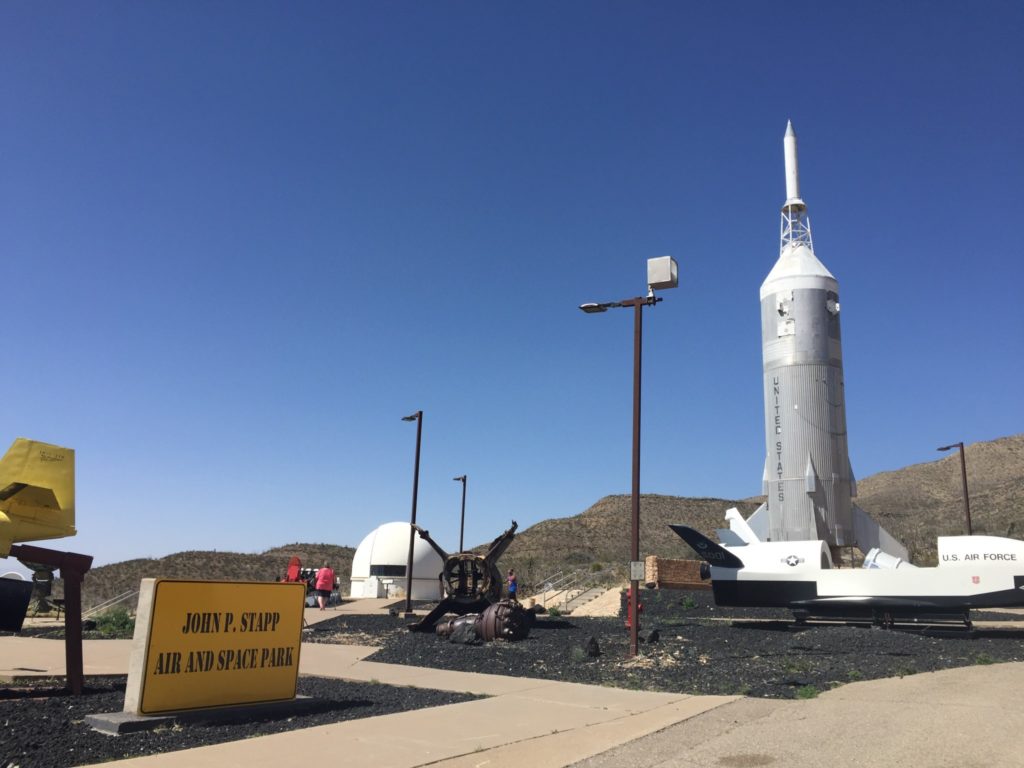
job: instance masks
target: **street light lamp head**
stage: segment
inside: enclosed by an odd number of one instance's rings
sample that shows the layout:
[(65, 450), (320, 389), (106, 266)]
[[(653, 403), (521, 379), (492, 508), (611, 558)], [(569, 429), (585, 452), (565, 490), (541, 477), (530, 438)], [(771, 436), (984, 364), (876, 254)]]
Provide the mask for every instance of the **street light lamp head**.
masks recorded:
[(417, 421), (420, 417), (422, 412), (418, 411), (413, 414), (408, 416), (402, 417), (402, 421), (410, 422)]
[(453, 481), (455, 481), (464, 482), (467, 478), (466, 474), (461, 476), (455, 477), (454, 476)]
[(937, 448), (938, 451), (948, 451), (955, 448), (959, 448), (963, 445), (960, 443), (944, 446)]
[(594, 303), (584, 303), (579, 306), (579, 309), (586, 313), (602, 313), (607, 311), (607, 305)]
[(662, 256), (648, 259), (647, 266), (649, 291), (673, 288), (678, 287), (678, 264), (672, 256)]

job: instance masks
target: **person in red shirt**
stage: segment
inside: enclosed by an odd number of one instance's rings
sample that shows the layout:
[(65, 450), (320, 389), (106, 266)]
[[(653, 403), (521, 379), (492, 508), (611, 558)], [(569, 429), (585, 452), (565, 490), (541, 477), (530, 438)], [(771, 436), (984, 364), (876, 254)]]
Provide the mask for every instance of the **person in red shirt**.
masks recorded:
[(317, 572), (315, 585), (320, 611), (326, 610), (326, 604), (334, 588), (335, 576), (333, 569), (325, 562)]

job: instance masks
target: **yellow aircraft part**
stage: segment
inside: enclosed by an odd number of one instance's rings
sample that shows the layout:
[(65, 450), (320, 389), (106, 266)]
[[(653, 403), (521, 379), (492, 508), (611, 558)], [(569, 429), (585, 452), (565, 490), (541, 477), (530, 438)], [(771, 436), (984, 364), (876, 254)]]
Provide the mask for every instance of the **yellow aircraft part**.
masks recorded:
[(8, 557), (12, 543), (59, 538), (75, 535), (75, 511), (74, 450), (46, 443), (18, 437), (0, 461), (0, 557)]

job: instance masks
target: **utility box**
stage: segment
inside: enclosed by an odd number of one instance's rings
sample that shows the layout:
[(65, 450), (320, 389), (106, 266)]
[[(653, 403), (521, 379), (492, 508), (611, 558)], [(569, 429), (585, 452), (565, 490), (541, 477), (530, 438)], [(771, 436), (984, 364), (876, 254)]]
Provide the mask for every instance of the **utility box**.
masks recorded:
[(674, 288), (678, 286), (678, 266), (674, 258), (670, 256), (664, 256), (647, 259), (647, 267), (649, 289), (663, 289)]

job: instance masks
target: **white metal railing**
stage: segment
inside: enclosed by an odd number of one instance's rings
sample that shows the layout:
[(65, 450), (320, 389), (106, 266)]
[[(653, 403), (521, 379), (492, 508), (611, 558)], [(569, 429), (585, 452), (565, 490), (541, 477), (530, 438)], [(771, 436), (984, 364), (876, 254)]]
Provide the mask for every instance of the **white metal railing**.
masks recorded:
[(562, 570), (542, 581), (544, 588), (542, 592), (542, 606), (547, 607), (549, 600), (557, 603), (560, 597), (565, 596), (578, 579), (580, 572), (579, 570), (568, 573)]
[(111, 608), (118, 604), (139, 594), (139, 590), (129, 590), (113, 598), (109, 599), (94, 606), (83, 612), (82, 617), (85, 618), (106, 609)]
[(541, 595), (541, 605), (547, 609), (549, 601), (557, 604), (562, 603), (562, 610), (568, 611), (574, 601), (593, 587), (596, 582), (606, 575), (606, 568), (598, 571), (590, 571), (586, 569), (578, 569), (569, 573), (561, 571), (542, 581), (543, 587)]

